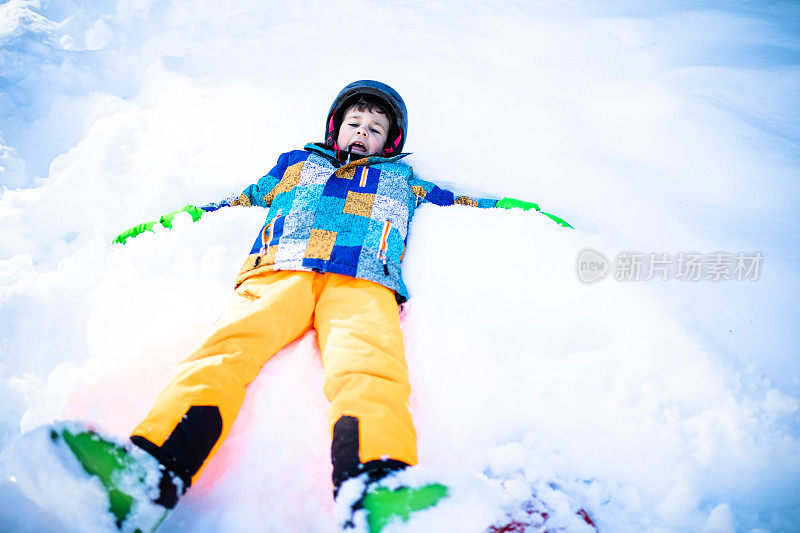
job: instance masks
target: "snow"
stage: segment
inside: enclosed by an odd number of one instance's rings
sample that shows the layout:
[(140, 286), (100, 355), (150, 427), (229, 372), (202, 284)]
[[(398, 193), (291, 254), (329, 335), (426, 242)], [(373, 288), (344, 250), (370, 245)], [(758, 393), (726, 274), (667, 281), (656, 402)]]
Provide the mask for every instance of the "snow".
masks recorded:
[[(404, 474), (409, 482), (441, 481), (451, 486), (451, 498), (397, 531), (481, 531), (534, 497), (569, 532), (585, 526), (574, 513), (583, 507), (604, 531), (792, 532), (800, 529), (800, 369), (797, 297), (800, 89), (800, 11), (794, 2), (633, 2), (389, 1), (379, 3), (240, 1), (233, 7), (205, 0), (93, 1), (8, 0), (0, 5), (0, 523), (12, 531), (86, 530), (96, 520), (63, 525), (22, 494), (15, 479), (21, 463), (13, 448), (20, 434), (55, 420), (81, 419), (122, 437), (141, 419), (177, 362), (202, 339), (232, 294), (233, 279), (265, 215), (261, 209), (225, 209), (194, 223), (180, 215), (172, 227), (114, 247), (110, 241), (123, 229), (191, 203), (203, 204), (240, 191), (267, 171), (280, 153), (320, 139), (329, 102), (343, 85), (362, 77), (385, 81), (402, 93), (409, 110), (409, 159), (419, 176), (471, 196), (526, 198), (576, 227), (565, 230), (530, 212), (423, 206), (413, 221), (404, 266), (411, 297), (402, 316), (422, 465)], [(335, 531), (326, 411), (316, 334), (311, 331), (273, 357), (253, 383), (228, 441), (160, 531)], [(613, 275), (588, 286), (576, 278), (576, 257), (590, 247), (613, 261), (620, 252), (763, 254), (758, 280), (616, 281)]]

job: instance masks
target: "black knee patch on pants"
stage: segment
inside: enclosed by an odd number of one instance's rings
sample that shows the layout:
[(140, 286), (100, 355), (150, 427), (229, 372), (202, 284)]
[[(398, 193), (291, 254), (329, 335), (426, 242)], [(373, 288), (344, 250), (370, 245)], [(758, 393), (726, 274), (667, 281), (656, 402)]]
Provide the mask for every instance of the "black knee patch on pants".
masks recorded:
[(393, 459), (379, 459), (362, 463), (360, 459), (359, 422), (358, 418), (350, 416), (343, 416), (334, 424), (331, 451), (331, 457), (333, 468), (332, 478), (334, 486), (334, 496), (336, 496), (342, 483), (351, 478), (366, 473), (368, 482), (374, 482), (392, 473), (410, 466), (405, 462)]
[(192, 406), (187, 411), (173, 431), (162, 446), (158, 446), (141, 436), (135, 435), (130, 438), (132, 442), (152, 455), (169, 471), (182, 479), (185, 491), (191, 484), (192, 477), (199, 471), (214, 446), (221, 436), (222, 430), (222, 419), (218, 406)]

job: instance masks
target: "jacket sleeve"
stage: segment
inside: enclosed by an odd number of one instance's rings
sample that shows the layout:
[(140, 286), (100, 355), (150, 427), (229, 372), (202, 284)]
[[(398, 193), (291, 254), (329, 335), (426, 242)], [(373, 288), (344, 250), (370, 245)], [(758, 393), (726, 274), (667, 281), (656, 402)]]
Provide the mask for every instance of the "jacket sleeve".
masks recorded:
[(204, 212), (211, 212), (224, 207), (235, 206), (253, 206), (270, 207), (267, 198), (268, 195), (280, 181), (287, 167), (287, 162), (289, 158), (289, 153), (284, 153), (279, 158), (275, 166), (255, 183), (248, 186), (242, 193), (230, 196), (218, 202), (208, 204), (201, 207)]
[(533, 209), (548, 217), (558, 224), (564, 227), (573, 228), (569, 223), (557, 216), (540, 210), (538, 204), (512, 199), (507, 197), (500, 200), (490, 199), (476, 199), (466, 196), (455, 196), (452, 192), (440, 188), (434, 184), (414, 177), (409, 182), (411, 188), (417, 199), (417, 205), (425, 200), (436, 205), (445, 206), (457, 204), (473, 206), (483, 208), (521, 208), (525, 210)]
[(433, 183), (414, 177), (409, 182), (410, 187), (417, 199), (417, 204), (424, 202), (429, 202), (435, 205), (443, 206), (456, 205), (465, 205), (483, 208), (491, 208), (496, 207), (498, 200), (494, 199), (477, 199), (467, 196), (456, 196), (453, 192), (439, 187)]

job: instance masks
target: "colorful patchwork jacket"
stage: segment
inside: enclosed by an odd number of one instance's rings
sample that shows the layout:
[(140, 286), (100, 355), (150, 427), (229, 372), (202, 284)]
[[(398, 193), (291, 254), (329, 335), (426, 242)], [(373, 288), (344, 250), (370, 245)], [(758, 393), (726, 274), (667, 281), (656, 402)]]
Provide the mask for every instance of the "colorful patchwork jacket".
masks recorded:
[(405, 251), (409, 225), (417, 206), (425, 201), (442, 206), (461, 204), (485, 208), (496, 206), (497, 201), (490, 199), (474, 199), (464, 196), (455, 197), (453, 193), (415, 177), (411, 167), (399, 161), (407, 154), (390, 157), (369, 156), (344, 164), (336, 158), (332, 150), (318, 144), (307, 144), (304, 149), (283, 153), (272, 170), (236, 197), (201, 207), (206, 212), (229, 206), (260, 206), (269, 208), (266, 220), (237, 278), (237, 286), (254, 274), (269, 270), (295, 270), (338, 273), (376, 282), (394, 291), (399, 303), (408, 299), (408, 292), (401, 275), (401, 262)]

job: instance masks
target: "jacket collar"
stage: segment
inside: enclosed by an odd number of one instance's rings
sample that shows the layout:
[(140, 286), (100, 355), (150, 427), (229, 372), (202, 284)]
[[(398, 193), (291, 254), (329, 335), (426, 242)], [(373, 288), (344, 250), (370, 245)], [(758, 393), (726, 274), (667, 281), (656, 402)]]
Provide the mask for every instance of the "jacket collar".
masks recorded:
[[(388, 163), (395, 162), (411, 154), (409, 153), (402, 153), (394, 156), (386, 157), (374, 155), (366, 157), (364, 156), (354, 156), (348, 165), (361, 165), (368, 166), (383, 163)], [(334, 151), (328, 146), (321, 143), (309, 143), (304, 146), (305, 150), (322, 156), (330, 160), (336, 167), (346, 166), (344, 162), (340, 161), (335, 155)]]

